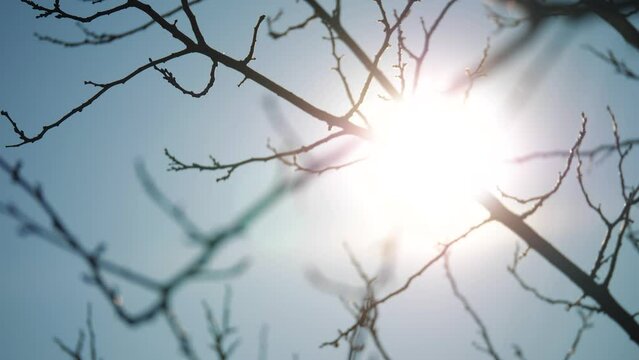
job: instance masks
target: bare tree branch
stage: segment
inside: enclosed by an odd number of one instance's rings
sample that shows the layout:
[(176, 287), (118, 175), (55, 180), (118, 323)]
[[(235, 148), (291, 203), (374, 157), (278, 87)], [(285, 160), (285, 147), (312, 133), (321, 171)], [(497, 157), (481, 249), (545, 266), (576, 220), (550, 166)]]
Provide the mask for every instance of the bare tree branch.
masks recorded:
[(267, 162), (273, 160), (281, 160), (287, 157), (291, 157), (311, 151), (316, 148), (329, 142), (335, 139), (349, 134), (343, 130), (329, 135), (310, 144), (289, 151), (279, 152), (267, 144), (268, 147), (273, 151), (273, 155), (249, 158), (238, 162), (226, 164), (222, 164), (215, 157), (209, 156), (213, 165), (205, 165), (197, 163), (187, 164), (178, 159), (165, 148), (165, 154), (170, 161), (169, 166), (169, 171), (183, 171), (188, 170), (211, 171), (226, 171), (226, 174), (216, 179), (216, 181), (223, 181), (228, 179), (236, 169), (245, 165), (257, 162)]
[(124, 84), (144, 71), (157, 65), (180, 57), (190, 53), (192, 51), (186, 49), (168, 55), (155, 60), (149, 59), (149, 63), (139, 67), (124, 77), (117, 80), (102, 84), (89, 81), (85, 81), (85, 84), (92, 85), (100, 89), (95, 94), (85, 101), (65, 114), (53, 123), (44, 126), (40, 132), (32, 136), (28, 136), (18, 125), (6, 111), (0, 111), (0, 115), (4, 117), (9, 121), (13, 128), (14, 132), (18, 135), (20, 142), (6, 147), (17, 147), (28, 143), (32, 143), (42, 139), (45, 134), (50, 130), (59, 126), (74, 115), (81, 112), (108, 91), (114, 87)]
[(590, 297), (598, 303), (602, 311), (618, 324), (635, 343), (639, 344), (639, 325), (628, 311), (620, 305), (616, 299), (612, 296), (606, 286), (598, 284), (586, 273), (528, 225), (521, 217), (515, 214), (502, 205), (492, 194), (486, 192), (479, 197), (480, 203), (491, 213), (491, 217), (514, 232), (532, 248), (568, 278), (583, 291), (585, 295)]
[(577, 139), (569, 151), (570, 155), (569, 155), (564, 169), (560, 172), (557, 180), (551, 190), (543, 194), (528, 198), (520, 198), (506, 193), (498, 188), (501, 196), (507, 199), (513, 200), (521, 204), (527, 204), (531, 202), (535, 202), (532, 207), (521, 215), (521, 218), (524, 219), (536, 212), (544, 203), (547, 200), (558, 191), (569, 172), (576, 153), (577, 153), (586, 134), (587, 117), (582, 113), (581, 117), (582, 121), (581, 127)]
[(520, 261), (519, 249), (517, 245), (514, 255), (512, 264), (507, 267), (508, 272), (512, 275), (523, 289), (533, 294), (538, 299), (552, 305), (564, 305), (568, 311), (573, 308), (579, 308), (594, 312), (599, 312), (602, 310), (598, 307), (589, 305), (582, 303), (581, 299), (574, 301), (570, 301), (562, 299), (555, 299), (542, 294), (538, 289), (526, 283), (524, 279), (520, 275), (517, 270)]
[[(101, 45), (110, 43), (133, 35), (143, 31), (157, 23), (153, 19), (139, 26), (123, 32), (115, 33), (96, 33), (85, 27), (80, 23), (76, 23), (85, 36), (84, 40), (76, 41), (69, 41), (37, 33), (33, 34), (40, 40), (67, 47), (77, 47), (87, 45)], [(164, 18), (168, 18), (182, 11), (182, 5), (160, 15)], [(198, 4), (206, 0), (192, 0), (188, 2), (189, 6)], [(93, 1), (93, 3), (103, 2), (101, 1)]]
[(590, 321), (591, 315), (592, 317), (592, 312), (586, 313), (583, 311), (578, 311), (580, 318), (582, 323), (576, 334), (572, 344), (570, 348), (564, 357), (564, 360), (569, 360), (575, 354), (583, 335), (587, 330), (593, 327), (593, 325)]
[(153, 66), (154, 69), (163, 75), (163, 78), (171, 85), (177, 89), (184, 94), (195, 98), (199, 98), (207, 94), (214, 84), (215, 80), (215, 73), (218, 63), (214, 61), (212, 65), (209, 77), (209, 81), (204, 88), (204, 89), (199, 92), (194, 92), (186, 89), (180, 85), (175, 77), (172, 72), (165, 68), (161, 68), (157, 66)]
[(422, 67), (430, 48), (431, 39), (437, 28), (453, 5), (458, 1), (456, 0), (449, 0), (436, 18), (430, 28), (426, 27), (423, 17), (420, 17), (421, 26), (424, 33), (424, 39), (421, 51), (419, 54), (409, 49), (406, 45), (404, 36), (400, 35), (399, 37), (398, 46), (406, 52), (415, 62), (415, 68), (413, 78), (413, 92), (415, 92), (418, 87)]
[(585, 49), (592, 53), (597, 57), (605, 62), (609, 64), (614, 68), (615, 72), (629, 79), (634, 80), (639, 80), (639, 75), (629, 68), (623, 60), (618, 59), (612, 50), (608, 49), (606, 53), (598, 50), (591, 46), (587, 45), (586, 44)]
[[(222, 310), (222, 319), (220, 323), (215, 316), (210, 306), (205, 302), (202, 303), (205, 313), (209, 331), (213, 341), (211, 347), (219, 360), (226, 360), (230, 357), (240, 344), (240, 340), (236, 338), (234, 340), (231, 338), (235, 337), (236, 329), (230, 325), (231, 305), (231, 299), (232, 295), (231, 288), (227, 285), (224, 292)], [(227, 341), (231, 341), (231, 343), (227, 345)]]
[(85, 358), (83, 355), (84, 351), (85, 338), (86, 336), (84, 330), (80, 329), (77, 341), (75, 346), (73, 349), (58, 338), (54, 336), (54, 342), (60, 349), (64, 353), (72, 359), (77, 360), (89, 359), (92, 360), (97, 360), (96, 337), (93, 325), (91, 304), (87, 304), (87, 310), (86, 325), (89, 336), (89, 347), (88, 351), (89, 355)]
[(303, 29), (314, 20), (318, 18), (318, 16), (315, 12), (304, 20), (296, 24), (288, 26), (284, 31), (278, 31), (274, 30), (273, 25), (280, 20), (283, 14), (281, 9), (275, 16), (266, 18), (269, 35), (274, 39), (278, 39), (287, 35), (291, 32), (297, 30)]
[(454, 295), (462, 304), (465, 310), (472, 318), (479, 330), (484, 346), (482, 346), (473, 342), (474, 347), (480, 351), (486, 353), (495, 360), (499, 360), (500, 358), (492, 343), (486, 326), (481, 318), (464, 295), (460, 291), (456, 281), (452, 274), (450, 267), (450, 251), (444, 255), (444, 265), (446, 277), (450, 285)]

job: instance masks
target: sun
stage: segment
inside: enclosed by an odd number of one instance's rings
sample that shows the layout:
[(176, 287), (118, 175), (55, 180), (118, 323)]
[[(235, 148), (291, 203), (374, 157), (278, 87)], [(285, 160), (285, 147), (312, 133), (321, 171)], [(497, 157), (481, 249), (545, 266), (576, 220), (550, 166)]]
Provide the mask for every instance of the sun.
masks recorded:
[(414, 212), (421, 220), (426, 215), (443, 225), (451, 221), (458, 222), (465, 217), (462, 213), (468, 210), (475, 201), (475, 194), (484, 189), (492, 190), (508, 176), (504, 160), (511, 153), (505, 132), (499, 125), (498, 117), (488, 101), (477, 96), (468, 101), (433, 90), (423, 92), (397, 103), (388, 104), (376, 114), (379, 120), (374, 123), (375, 134), (370, 179), (375, 183), (378, 194), (396, 214), (397, 218), (405, 220)]

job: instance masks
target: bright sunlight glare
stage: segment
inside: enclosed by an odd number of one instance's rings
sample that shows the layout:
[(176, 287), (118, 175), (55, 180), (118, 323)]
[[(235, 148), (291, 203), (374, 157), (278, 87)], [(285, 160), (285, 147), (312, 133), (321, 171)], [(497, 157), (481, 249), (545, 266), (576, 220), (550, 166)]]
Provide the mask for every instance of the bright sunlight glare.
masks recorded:
[(489, 101), (474, 96), (468, 101), (432, 90), (422, 92), (397, 104), (389, 106), (377, 114), (382, 121), (375, 123), (376, 137), (373, 162), (374, 176), (384, 196), (420, 212), (444, 214), (459, 210), (460, 206), (469, 206), (468, 202), (474, 201), (474, 195), (481, 189), (491, 190), (507, 176), (503, 160), (510, 152), (505, 135), (498, 126), (497, 117), (490, 108)]

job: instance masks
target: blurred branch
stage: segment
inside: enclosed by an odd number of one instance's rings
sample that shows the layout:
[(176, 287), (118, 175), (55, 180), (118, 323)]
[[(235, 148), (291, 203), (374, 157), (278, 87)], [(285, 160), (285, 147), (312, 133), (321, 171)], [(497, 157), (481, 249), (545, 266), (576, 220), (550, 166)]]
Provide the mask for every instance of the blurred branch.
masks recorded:
[(464, 103), (468, 100), (471, 91), (474, 86), (476, 79), (486, 76), (486, 72), (483, 71), (483, 68), (488, 58), (490, 47), (490, 36), (486, 40), (486, 44), (484, 48), (482, 58), (474, 69), (466, 68), (465, 72), (469, 82), (467, 87), (464, 93)]
[(205, 236), (201, 230), (188, 217), (181, 208), (171, 202), (161, 191), (150, 176), (142, 162), (137, 162), (135, 168), (138, 179), (148, 196), (153, 200), (155, 204), (177, 223), (188, 236), (194, 241), (198, 242), (203, 240)]
[(403, 293), (409, 288), (413, 281), (419, 277), (427, 270), (445, 255), (449, 248), (450, 248), (458, 242), (467, 237), (476, 230), (482, 227), (493, 220), (491, 217), (469, 228), (465, 232), (446, 243), (440, 244), (440, 251), (420, 268), (418, 271), (409, 276), (405, 282), (400, 286), (386, 295), (378, 299), (372, 298), (359, 308), (356, 322), (345, 330), (339, 330), (339, 335), (332, 341), (325, 342), (322, 346), (331, 345), (337, 347), (341, 340), (347, 339), (350, 336), (360, 327), (362, 322), (370, 316), (369, 312), (376, 312), (379, 305), (383, 304), (398, 295)]
[[(343, 332), (339, 330), (339, 336), (333, 340), (322, 343), (319, 347), (332, 346), (337, 348), (342, 340), (346, 340), (349, 347), (348, 356), (348, 360), (353, 360), (365, 349), (366, 343), (363, 331), (365, 331), (369, 334), (376, 349), (380, 356), (385, 360), (390, 360), (390, 356), (382, 343), (376, 326), (379, 313), (375, 299), (376, 288), (382, 285), (377, 280), (379, 276), (371, 277), (366, 273), (361, 263), (356, 257), (348, 245), (344, 243), (345, 250), (353, 267), (364, 285), (364, 292), (361, 298), (355, 302), (348, 304), (344, 299), (343, 294), (338, 294), (355, 319), (355, 323), (347, 330)], [(377, 275), (382, 276), (387, 267), (383, 263)], [(339, 289), (339, 286), (332, 285), (332, 289)]]
[(179, 345), (180, 351), (183, 357), (188, 360), (198, 360), (199, 358), (195, 351), (190, 338), (188, 334), (181, 324), (177, 316), (172, 308), (168, 302), (162, 307), (161, 311), (161, 315), (165, 318), (170, 329), (173, 335), (177, 340)]
[(639, 252), (639, 235), (638, 233), (634, 231), (630, 231), (628, 235), (628, 239), (631, 243), (637, 252)]
[[(588, 0), (572, 2), (553, 1), (499, 0), (485, 6), (488, 17), (494, 21), (498, 31), (525, 26), (518, 36), (499, 49), (484, 66), (484, 72), (490, 72), (506, 63), (528, 48), (553, 19), (558, 17), (565, 18), (573, 22), (599, 17), (605, 21), (633, 47), (639, 50), (639, 31), (628, 19), (639, 7), (637, 1), (608, 2), (599, 0)], [(454, 91), (461, 88), (465, 82), (464, 77), (459, 77), (450, 85), (450, 90)], [(520, 15), (515, 17), (502, 15), (502, 8), (517, 9)]]
[[(218, 360), (226, 360), (230, 357), (240, 344), (240, 339), (232, 339), (236, 332), (236, 328), (230, 325), (232, 291), (229, 285), (225, 286), (222, 309), (222, 318), (220, 323), (215, 316), (210, 306), (204, 300), (202, 303), (205, 313), (209, 331), (213, 342), (211, 346)], [(227, 344), (228, 340), (232, 343)]]
[(89, 336), (89, 342), (90, 360), (96, 360), (97, 358), (96, 341), (96, 337), (93, 325), (92, 308), (90, 302), (87, 306), (87, 314), (86, 323), (87, 329)]
[(265, 324), (260, 327), (259, 337), (258, 356), (258, 360), (267, 360), (268, 358), (268, 343), (269, 327)]
[[(534, 152), (509, 159), (507, 161), (514, 164), (521, 164), (536, 160), (541, 160), (557, 158), (565, 158), (571, 155), (571, 151), (561, 150), (551, 150), (547, 151), (542, 151)], [(579, 150), (580, 156), (588, 159), (594, 161), (597, 157), (604, 158), (617, 151), (617, 147), (616, 144), (603, 144), (594, 148), (586, 150)], [(628, 139), (626, 140), (620, 141), (620, 147), (624, 150), (628, 148), (639, 144), (639, 139)]]
[(59, 338), (54, 338), (54, 342), (58, 345), (62, 352), (63, 352), (67, 355), (72, 359), (77, 360), (83, 360), (82, 353), (84, 342), (84, 336), (85, 338), (84, 332), (80, 329), (78, 339), (76, 345), (74, 349), (72, 349), (61, 341)]
[[(83, 356), (85, 340), (86, 336), (84, 330), (80, 329), (79, 332), (75, 347), (73, 348), (67, 345), (61, 340), (55, 336), (54, 341), (58, 346), (60, 350), (72, 359), (77, 360), (82, 360), (86, 358)], [(86, 359), (97, 360), (96, 339), (95, 332), (93, 327), (92, 312), (91, 304), (87, 304), (87, 308), (86, 325), (89, 336), (89, 347), (88, 351), (89, 355)]]
[[(242, 233), (258, 218), (277, 203), (282, 197), (303, 187), (312, 177), (307, 174), (280, 181), (226, 226), (197, 238), (200, 251), (195, 257), (187, 261), (165, 281), (159, 282), (103, 259), (104, 245), (99, 246), (94, 250), (89, 249), (69, 231), (58, 213), (45, 196), (40, 185), (30, 183), (22, 176), (20, 163), (12, 165), (0, 156), (0, 169), (6, 173), (17, 187), (23, 190), (46, 215), (50, 223), (50, 228), (33, 220), (25, 215), (14, 205), (0, 205), (0, 212), (14, 219), (19, 224), (23, 235), (34, 235), (63, 248), (82, 260), (90, 271), (85, 277), (88, 282), (96, 287), (107, 300), (119, 319), (131, 326), (147, 323), (159, 316), (164, 316), (180, 344), (183, 353), (188, 359), (197, 357), (185, 338), (177, 319), (170, 305), (173, 296), (177, 290), (189, 282), (211, 274), (207, 266), (212, 256), (217, 253), (223, 245)], [(104, 272), (112, 272), (125, 280), (155, 293), (156, 299), (140, 310), (133, 312), (127, 309), (117, 287), (109, 284), (104, 276)], [(169, 203), (140, 169), (139, 174), (147, 191), (155, 201), (175, 218), (175, 207)], [(316, 165), (320, 166), (325, 162), (340, 158), (348, 148), (342, 148), (317, 161)], [(177, 221), (185, 221), (179, 217)]]
[[(407, 0), (400, 10), (389, 11), (382, 0), (374, 0), (379, 14), (384, 36), (378, 50), (370, 57), (359, 42), (352, 38), (341, 20), (341, 2), (336, 0), (334, 10), (329, 13), (315, 0), (304, 0), (314, 11), (308, 18), (279, 32), (272, 28), (283, 12), (270, 19), (260, 15), (253, 29), (250, 45), (246, 57), (235, 59), (207, 44), (191, 6), (201, 2), (181, 0), (181, 6), (167, 13), (160, 14), (151, 6), (136, 0), (128, 0), (122, 4), (87, 16), (72, 14), (61, 8), (59, 0), (49, 8), (30, 0), (20, 0), (38, 12), (38, 18), (52, 17), (86, 23), (133, 8), (147, 15), (151, 20), (141, 26), (120, 34), (98, 34), (80, 25), (86, 39), (75, 43), (36, 34), (42, 40), (69, 47), (105, 44), (133, 34), (157, 24), (185, 48), (139, 67), (124, 77), (108, 83), (84, 82), (99, 89), (94, 95), (33, 136), (29, 136), (5, 110), (1, 112), (20, 139), (16, 146), (38, 141), (50, 130), (86, 108), (112, 87), (123, 84), (149, 68), (157, 70), (169, 84), (185, 94), (194, 97), (204, 96), (213, 86), (218, 65), (232, 69), (244, 77), (238, 86), (251, 80), (331, 128), (335, 126), (341, 130), (306, 146), (280, 152), (268, 144), (274, 154), (223, 165), (211, 156), (211, 165), (184, 163), (166, 150), (170, 171), (202, 170), (227, 172), (216, 180), (227, 180), (236, 169), (250, 163), (277, 160), (307, 174), (282, 180), (225, 227), (210, 233), (203, 232), (160, 191), (143, 168), (138, 165), (138, 175), (147, 194), (200, 247), (198, 253), (164, 281), (158, 281), (103, 259), (104, 245), (91, 250), (72, 234), (45, 196), (40, 186), (29, 182), (22, 176), (20, 164), (13, 165), (0, 157), (0, 167), (44, 213), (49, 223), (38, 222), (11, 204), (0, 206), (0, 211), (17, 221), (22, 235), (34, 235), (73, 254), (84, 262), (89, 272), (85, 280), (97, 287), (121, 320), (130, 325), (139, 325), (161, 316), (165, 318), (185, 358), (198, 359), (195, 349), (170, 303), (178, 288), (193, 280), (232, 276), (243, 271), (247, 262), (241, 261), (227, 269), (211, 270), (206, 266), (224, 244), (240, 234), (285, 195), (302, 187), (311, 176), (358, 163), (362, 158), (332, 166), (334, 158), (342, 155), (345, 147), (327, 160), (305, 167), (298, 162), (298, 156), (346, 134), (370, 141), (373, 132), (350, 121), (356, 113), (367, 122), (361, 110), (374, 79), (393, 100), (401, 100), (406, 85), (404, 56), (408, 54), (416, 63), (413, 86), (417, 87), (420, 71), (429, 48), (431, 37), (456, 0), (449, 0), (429, 28), (421, 21), (425, 39), (420, 54), (407, 48), (402, 27), (417, 0)], [(532, 208), (520, 215), (513, 213), (490, 193), (482, 193), (479, 200), (491, 216), (441, 246), (439, 251), (395, 290), (380, 298), (375, 295), (381, 278), (369, 276), (351, 251), (347, 248), (348, 255), (364, 286), (363, 296), (348, 307), (356, 322), (333, 340), (323, 344), (337, 347), (343, 339), (349, 343), (349, 356), (354, 357), (363, 349), (365, 331), (369, 334), (382, 358), (390, 358), (379, 340), (376, 324), (379, 314), (379, 305), (407, 290), (416, 279), (443, 257), (446, 274), (454, 294), (479, 327), (484, 345), (476, 348), (498, 359), (484, 323), (458, 288), (449, 268), (448, 251), (453, 245), (489, 222), (496, 221), (510, 229), (582, 290), (584, 295), (575, 303), (547, 297), (529, 285), (517, 274), (518, 254), (509, 270), (523, 288), (545, 302), (590, 310), (588, 314), (580, 312), (582, 324), (565, 359), (570, 359), (581, 339), (583, 332), (590, 327), (589, 318), (594, 311), (603, 312), (620, 325), (635, 343), (639, 343), (639, 323), (611, 295), (609, 289), (618, 261), (623, 238), (627, 237), (637, 246), (635, 234), (631, 229), (631, 208), (639, 203), (639, 186), (628, 187), (623, 165), (637, 139), (622, 141), (614, 114), (609, 108), (615, 144), (581, 152), (580, 147), (586, 133), (587, 118), (582, 113), (582, 126), (576, 141), (569, 152), (536, 153), (512, 160), (519, 163), (538, 158), (562, 156), (568, 159), (554, 186), (546, 193), (529, 198), (520, 198), (500, 192), (502, 196), (522, 204), (534, 203)], [(305, 27), (318, 18), (328, 30), (334, 64), (351, 105), (342, 117), (319, 108), (249, 66), (254, 59), (260, 24), (266, 19), (270, 37), (278, 38)], [(465, 99), (469, 95), (475, 80), (504, 63), (530, 45), (550, 18), (559, 16), (574, 19), (597, 16), (603, 19), (631, 45), (639, 49), (639, 32), (629, 17), (639, 11), (637, 1), (611, 2), (584, 0), (572, 3), (514, 0), (507, 3), (521, 6), (523, 16), (509, 19), (490, 6), (489, 11), (500, 28), (527, 26), (513, 41), (488, 59), (489, 42), (484, 49), (483, 56), (474, 70), (467, 69)], [(535, 212), (558, 191), (577, 157), (577, 177), (581, 191), (589, 207), (599, 215), (607, 231), (589, 275), (523, 221)], [(595, 157), (598, 153), (618, 155), (617, 171), (624, 205), (618, 217), (609, 219), (592, 200), (583, 180), (581, 156)], [(208, 83), (201, 92), (184, 89), (171, 71), (158, 65), (192, 53), (206, 56), (212, 64)], [(216, 355), (225, 360), (235, 349), (237, 342), (227, 345), (225, 340), (235, 331), (230, 325), (230, 289), (223, 305), (222, 325), (218, 324), (209, 307), (204, 305)], [(156, 299), (139, 311), (128, 311), (119, 292), (105, 277), (106, 272), (154, 293)], [(351, 87), (336, 48), (338, 40), (350, 50), (368, 72), (358, 95)], [(381, 59), (397, 35), (398, 89), (380, 68)], [(616, 71), (630, 78), (637, 76), (610, 51), (606, 54), (590, 49), (594, 54), (615, 67)], [(85, 339), (85, 332), (81, 331), (74, 349), (55, 339), (61, 350), (74, 359), (80, 359)], [(181, 11), (186, 15), (194, 40), (166, 18)], [(87, 322), (92, 360), (96, 357), (95, 340), (89, 310)], [(598, 273), (607, 263), (608, 271), (603, 280), (598, 283)], [(580, 302), (588, 296), (599, 306), (584, 305)], [(523, 353), (515, 347), (515, 356), (523, 359)], [(496, 6), (506, 2), (497, 0)]]
[(634, 80), (639, 80), (639, 75), (629, 68), (623, 60), (618, 59), (612, 50), (608, 49), (606, 53), (598, 50), (591, 46), (587, 45), (586, 44), (585, 49), (593, 54), (600, 59), (609, 64), (614, 68), (615, 72), (629, 79)]
[[(29, 220), (14, 206), (2, 206), (3, 213), (15, 219), (23, 228), (29, 230), (24, 234), (30, 234), (46, 238), (50, 234), (57, 236), (56, 243), (83, 260), (90, 272), (86, 279), (99, 289), (108, 300), (114, 311), (123, 322), (130, 325), (138, 325), (150, 321), (158, 315), (164, 315), (176, 335), (181, 335), (177, 321), (169, 305), (170, 299), (176, 290), (184, 284), (208, 272), (206, 266), (213, 254), (217, 253), (222, 245), (245, 230), (253, 221), (271, 207), (284, 195), (299, 188), (307, 183), (309, 176), (300, 176), (291, 180), (287, 179), (282, 181), (264, 196), (257, 201), (228, 226), (205, 236), (199, 243), (201, 247), (200, 253), (187, 263), (166, 281), (158, 284), (153, 283), (146, 289), (156, 291), (157, 299), (139, 312), (131, 312), (127, 310), (119, 293), (114, 286), (109, 285), (103, 275), (104, 271), (114, 270), (124, 279), (138, 285), (147, 285), (146, 281), (140, 283), (139, 278), (145, 278), (127, 269), (112, 265), (101, 259), (104, 248), (100, 247), (94, 251), (87, 249), (67, 228), (54, 208), (48, 201), (39, 185), (31, 185), (22, 177), (20, 164), (13, 166), (0, 157), (0, 169), (7, 173), (16, 185), (26, 192), (45, 213), (51, 222), (51, 229)], [(183, 352), (193, 358), (190, 351), (184, 351), (184, 338), (178, 337), (182, 344)]]

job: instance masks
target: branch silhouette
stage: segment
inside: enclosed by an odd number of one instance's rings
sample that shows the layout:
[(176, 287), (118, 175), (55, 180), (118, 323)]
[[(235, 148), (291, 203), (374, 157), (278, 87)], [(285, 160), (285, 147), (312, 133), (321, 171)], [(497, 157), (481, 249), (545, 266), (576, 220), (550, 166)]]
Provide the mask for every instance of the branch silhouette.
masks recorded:
[[(82, 260), (86, 272), (84, 280), (99, 291), (119, 320), (132, 327), (163, 318), (185, 359), (200, 359), (197, 346), (177, 314), (173, 301), (182, 286), (197, 281), (225, 280), (244, 273), (250, 262), (243, 257), (227, 268), (213, 268), (214, 257), (288, 195), (308, 185), (317, 175), (358, 164), (368, 158), (347, 157), (356, 144), (372, 144), (381, 133), (371, 120), (375, 107), (368, 107), (372, 89), (381, 89), (380, 99), (402, 103), (406, 89), (418, 90), (434, 34), (439, 33), (446, 18), (459, 6), (457, 0), (448, 0), (434, 14), (429, 27), (417, 9), (419, 0), (403, 0), (400, 5), (381, 0), (370, 2), (380, 29), (370, 44), (358, 35), (339, 0), (330, 9), (325, 2), (306, 0), (302, 2), (311, 13), (285, 26), (282, 9), (270, 18), (262, 14), (255, 20), (250, 36), (240, 42), (246, 50), (237, 58), (228, 55), (202, 25), (207, 21), (193, 9), (205, 0), (180, 0), (180, 5), (164, 12), (140, 0), (122, 0), (112, 6), (101, 0), (83, 0), (104, 9), (84, 15), (69, 10), (58, 0), (47, 6), (31, 0), (19, 0), (34, 10), (37, 18), (75, 22), (84, 38), (74, 41), (36, 33), (38, 40), (69, 48), (110, 44), (157, 26), (178, 50), (147, 62), (111, 82), (85, 81), (96, 93), (30, 135), (23, 124), (3, 109), (0, 113), (17, 137), (17, 142), (6, 146), (16, 148), (43, 140), (54, 129), (86, 110), (111, 89), (120, 88), (147, 70), (155, 70), (172, 87), (188, 97), (201, 98), (212, 92), (219, 71), (229, 71), (242, 75), (238, 87), (251, 81), (273, 97), (278, 97), (310, 119), (325, 125), (328, 131), (309, 143), (293, 139), (280, 150), (267, 141), (268, 154), (224, 162), (211, 155), (209, 163), (186, 161), (164, 148), (170, 172), (194, 171), (214, 173), (217, 181), (227, 181), (238, 169), (257, 163), (278, 162), (297, 171), (294, 175), (287, 174), (226, 225), (212, 231), (204, 231), (159, 188), (141, 163), (136, 164), (137, 176), (146, 194), (184, 233), (198, 250), (167, 278), (159, 279), (107, 258), (105, 243), (91, 249), (77, 234), (49, 200), (41, 186), (23, 176), (21, 163), (11, 163), (0, 155), (0, 168), (44, 215), (44, 221), (12, 203), (0, 203), (0, 212), (16, 222), (21, 235), (34, 236)], [(415, 282), (441, 260), (452, 292), (479, 329), (481, 344), (473, 343), (476, 348), (494, 359), (502, 359), (483, 320), (452, 274), (449, 259), (451, 249), (489, 224), (499, 224), (527, 244), (523, 253), (516, 248), (512, 264), (506, 268), (520, 287), (537, 300), (576, 312), (582, 321), (564, 358), (572, 359), (587, 330), (591, 328), (593, 314), (603, 314), (618, 325), (635, 345), (639, 345), (639, 325), (636, 312), (632, 314), (612, 292), (611, 287), (619, 268), (623, 245), (627, 241), (639, 251), (639, 241), (633, 225), (633, 211), (639, 203), (639, 184), (631, 184), (628, 159), (639, 139), (623, 137), (615, 113), (607, 106), (612, 128), (612, 142), (587, 149), (582, 145), (587, 134), (588, 117), (583, 112), (577, 137), (567, 150), (538, 151), (507, 160), (511, 165), (524, 166), (533, 161), (555, 158), (566, 160), (553, 185), (545, 192), (525, 198), (497, 189), (496, 193), (482, 190), (476, 200), (488, 214), (483, 220), (470, 225), (457, 236), (439, 244), (437, 252), (396, 283), (390, 280), (394, 263), (386, 259), (373, 277), (347, 245), (346, 253), (362, 284), (352, 285), (322, 275), (319, 271), (307, 274), (315, 286), (338, 297), (352, 316), (351, 322), (331, 340), (322, 343), (320, 347), (346, 345), (348, 359), (358, 359), (368, 350), (387, 360), (391, 352), (382, 343), (378, 319), (383, 305), (411, 290)], [(499, 70), (528, 48), (556, 18), (568, 19), (570, 25), (599, 20), (634, 49), (639, 49), (639, 33), (634, 16), (639, 12), (639, 2), (584, 0), (575, 2), (515, 0), (486, 3), (487, 16), (497, 25), (496, 33), (519, 29), (508, 43), (493, 45), (489, 36), (480, 59), (452, 82), (451, 90), (463, 89), (463, 99), (468, 99), (476, 81)], [(306, 31), (314, 25), (321, 25), (325, 42), (342, 90), (322, 90), (331, 101), (345, 106), (340, 112), (313, 104), (322, 99), (307, 100), (258, 68), (264, 31), (274, 40), (285, 41), (289, 35)], [(597, 217), (606, 232), (587, 271), (581, 268), (570, 255), (561, 251), (528, 222), (566, 186), (573, 170), (585, 204)], [(546, 294), (529, 283), (517, 270), (529, 253), (537, 253), (582, 294), (573, 301)], [(239, 334), (230, 321), (231, 289), (226, 288), (219, 317), (206, 302), (202, 302), (213, 354), (219, 359), (231, 359), (239, 345)], [(615, 157), (615, 185), (623, 204), (614, 212), (604, 211), (589, 188), (582, 166), (585, 159), (592, 161)], [(202, 77), (203, 88), (187, 89), (169, 69), (171, 61), (189, 56), (202, 57), (211, 64), (210, 71)], [(80, 331), (74, 347), (55, 337), (58, 348), (71, 359), (82, 359), (87, 349), (91, 360), (97, 359), (96, 338), (89, 306), (85, 330)], [(127, 30), (101, 33), (92, 30), (94, 24), (112, 15), (143, 14), (147, 22), (132, 24)], [(637, 80), (637, 74), (611, 50), (605, 52), (590, 46), (586, 49), (627, 79)], [(129, 306), (116, 283), (128, 283), (152, 293), (154, 298), (139, 309)], [(343, 139), (353, 140), (324, 156), (318, 157), (314, 151)], [(420, 26), (423, 38), (419, 47), (411, 45), (411, 21)], [(358, 78), (347, 70), (348, 55), (355, 59), (362, 72)], [(262, 331), (258, 358), (267, 358), (267, 330)], [(291, 69), (314, 71), (310, 64), (300, 64), (289, 58)], [(513, 345), (515, 358), (525, 359), (520, 345)], [(511, 203), (528, 208), (521, 213), (508, 209)], [(171, 18), (184, 15), (184, 25)]]

